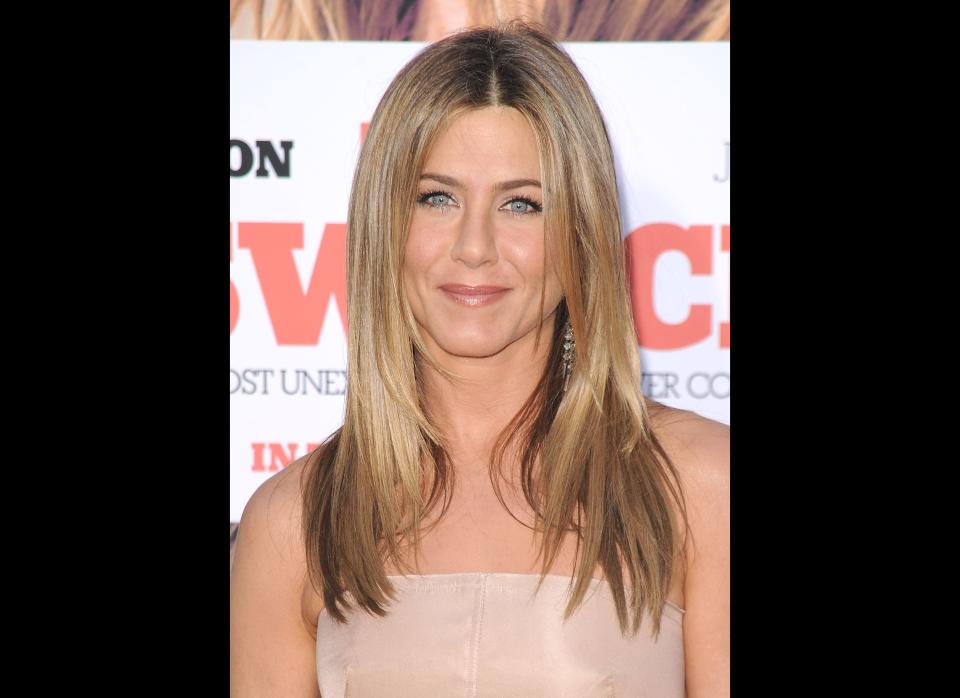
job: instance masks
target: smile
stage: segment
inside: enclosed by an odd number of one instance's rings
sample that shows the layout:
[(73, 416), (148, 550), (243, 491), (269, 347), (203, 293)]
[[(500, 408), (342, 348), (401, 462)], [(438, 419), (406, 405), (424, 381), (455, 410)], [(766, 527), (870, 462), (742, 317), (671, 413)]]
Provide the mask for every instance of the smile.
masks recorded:
[(484, 306), (494, 303), (502, 298), (510, 289), (496, 286), (470, 286), (454, 284), (447, 284), (439, 288), (448, 298), (459, 304), (470, 307)]

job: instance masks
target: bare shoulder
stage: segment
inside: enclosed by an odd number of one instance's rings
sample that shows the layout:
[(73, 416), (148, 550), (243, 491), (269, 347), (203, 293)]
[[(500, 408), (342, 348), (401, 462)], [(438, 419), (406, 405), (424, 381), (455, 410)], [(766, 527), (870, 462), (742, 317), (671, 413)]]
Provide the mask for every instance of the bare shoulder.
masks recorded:
[(730, 493), (730, 430), (727, 425), (686, 410), (667, 409), (651, 410), (651, 421), (654, 432), (676, 468), (686, 505), (691, 535), (685, 546), (685, 556), (689, 565), (683, 582), (685, 607), (683, 628), (687, 695), (693, 698), (704, 696), (729, 697), (729, 605), (730, 573), (729, 569)]
[(711, 540), (719, 535), (724, 535), (724, 527), (729, 519), (730, 477), (730, 427), (724, 423), (707, 418), (692, 411), (673, 408), (656, 403), (650, 414), (652, 429), (675, 467), (686, 506), (690, 531), (693, 535), (692, 545), (687, 546), (687, 558), (691, 563), (706, 544), (713, 547), (726, 545), (724, 540)]
[(730, 470), (730, 427), (724, 423), (707, 418), (692, 411), (669, 407), (654, 402), (656, 407), (650, 411), (652, 428), (677, 470), (686, 494), (695, 497), (699, 494), (707, 496), (727, 496), (729, 492)]
[(302, 479), (306, 465), (307, 457), (302, 457), (266, 480), (256, 489), (245, 507), (238, 532), (238, 544), (244, 537), (261, 536), (268, 536), (284, 559), (293, 564), (303, 557), (302, 552), (301, 516), (302, 508)]
[(291, 509), (299, 508), (302, 494), (302, 480), (305, 475), (309, 456), (302, 456), (263, 482), (257, 489), (251, 499), (251, 503), (255, 499), (263, 500), (265, 504), (283, 509), (290, 513)]
[(230, 675), (232, 696), (292, 695), (318, 695), (315, 659), (315, 637), (304, 620), (302, 602), (306, 571), (305, 554), (301, 526), (301, 479), (307, 459), (300, 459), (262, 483), (247, 502), (239, 525), (234, 562), (230, 578), (231, 654)]

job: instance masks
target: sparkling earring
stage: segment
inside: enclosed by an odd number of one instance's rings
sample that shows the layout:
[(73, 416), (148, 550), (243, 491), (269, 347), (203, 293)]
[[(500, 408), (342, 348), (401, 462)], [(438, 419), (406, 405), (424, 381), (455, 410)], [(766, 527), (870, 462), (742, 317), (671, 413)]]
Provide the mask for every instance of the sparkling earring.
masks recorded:
[(576, 359), (574, 335), (572, 325), (568, 319), (564, 333), (563, 354), (563, 369), (564, 375), (563, 392), (566, 392), (569, 377)]

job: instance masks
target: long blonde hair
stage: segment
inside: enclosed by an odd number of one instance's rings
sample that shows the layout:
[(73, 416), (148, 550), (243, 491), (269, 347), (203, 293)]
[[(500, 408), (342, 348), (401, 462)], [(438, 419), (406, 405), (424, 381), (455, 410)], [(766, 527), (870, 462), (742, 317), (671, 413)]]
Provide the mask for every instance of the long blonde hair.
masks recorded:
[[(730, 0), (561, 0), (547, 2), (540, 17), (523, 0), (465, 0), (468, 26), (488, 25), (527, 15), (528, 19), (540, 22), (557, 41), (625, 40), (629, 41), (702, 40), (730, 40)], [(231, 0), (230, 22), (232, 27), (246, 21), (251, 23), (250, 38), (309, 40), (409, 40), (416, 24), (419, 4), (414, 0), (271, 0), (272, 9), (268, 16), (265, 0)]]
[[(570, 58), (538, 27), (516, 21), (503, 26), (461, 32), (425, 47), (392, 81), (372, 117), (354, 175), (348, 214), (348, 379), (344, 425), (313, 453), (305, 472), (303, 522), (309, 579), (321, 592), (329, 616), (345, 623), (346, 591), (367, 611), (381, 615), (394, 590), (385, 572), (385, 559), (409, 571), (401, 555), (401, 543), (418, 544), (426, 515), (442, 502), (441, 517), (447, 509), (455, 480), (443, 436), (429, 418), (423, 402), (423, 363), (448, 376), (430, 357), (401, 287), (401, 263), (421, 170), (432, 143), (445, 126), (465, 111), (491, 106), (514, 107), (527, 119), (538, 143), (544, 199), (544, 234), (563, 289), (545, 370), (528, 400), (500, 434), (489, 463), (496, 494), (503, 504), (497, 477), (508, 445), (520, 452), (522, 490), (542, 534), (541, 575), (550, 573), (565, 532), (575, 532), (579, 564), (565, 619), (580, 605), (598, 563), (611, 587), (622, 632), (637, 632), (644, 607), (652, 614), (656, 633), (687, 522), (676, 471), (651, 429), (648, 406), (640, 390), (640, 367), (626, 278), (613, 154), (602, 116), (586, 82)], [(576, 341), (576, 363), (564, 393), (561, 331), (569, 317)]]

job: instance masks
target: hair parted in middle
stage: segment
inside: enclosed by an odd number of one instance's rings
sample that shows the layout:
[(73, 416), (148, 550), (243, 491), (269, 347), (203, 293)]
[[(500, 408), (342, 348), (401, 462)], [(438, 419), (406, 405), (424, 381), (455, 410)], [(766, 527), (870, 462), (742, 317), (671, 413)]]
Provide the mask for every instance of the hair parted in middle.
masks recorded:
[[(487, 107), (513, 107), (531, 126), (539, 151), (544, 207), (544, 245), (560, 280), (563, 298), (556, 310), (548, 361), (537, 387), (499, 437), (491, 458), (491, 480), (502, 504), (498, 477), (508, 445), (520, 452), (522, 492), (536, 516), (542, 576), (550, 573), (566, 531), (576, 532), (577, 575), (564, 617), (569, 617), (584, 598), (598, 563), (611, 588), (622, 633), (639, 631), (642, 612), (649, 611), (657, 634), (672, 575), (672, 566), (690, 529), (676, 470), (651, 429), (648, 406), (640, 390), (641, 372), (625, 270), (618, 196), (612, 148), (600, 109), (575, 63), (539, 26), (517, 20), (507, 24), (464, 31), (428, 45), (399, 72), (384, 94), (372, 118), (358, 160), (349, 203), (347, 253), (348, 315), (348, 377), (344, 424), (313, 453), (304, 474), (303, 530), (310, 582), (322, 592), (325, 609), (335, 621), (346, 622), (347, 591), (365, 611), (382, 615), (394, 591), (384, 569), (387, 558), (409, 572), (400, 552), (407, 542), (417, 551), (425, 517), (442, 501), (441, 517), (449, 505), (454, 476), (443, 437), (423, 404), (423, 365), (452, 377), (430, 357), (402, 288), (402, 261), (422, 167), (435, 139), (460, 114)], [(562, 331), (568, 318), (574, 330), (577, 356), (567, 391), (563, 392)]]

